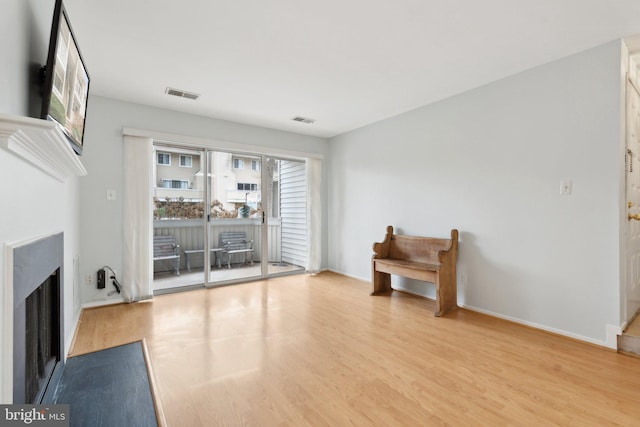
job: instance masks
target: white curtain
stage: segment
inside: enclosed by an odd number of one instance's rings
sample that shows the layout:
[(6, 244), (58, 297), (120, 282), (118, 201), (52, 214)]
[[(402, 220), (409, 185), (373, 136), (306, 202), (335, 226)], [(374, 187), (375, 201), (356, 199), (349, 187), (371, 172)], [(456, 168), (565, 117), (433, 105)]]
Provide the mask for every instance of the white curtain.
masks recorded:
[(320, 159), (306, 158), (307, 187), (307, 239), (308, 251), (306, 271), (309, 273), (314, 274), (320, 271), (321, 263), (321, 242), (322, 238), (321, 233), (321, 214), (322, 210), (321, 195), (321, 175), (322, 163)]
[(153, 234), (151, 189), (153, 184), (153, 140), (149, 138), (130, 136), (124, 136), (124, 180), (125, 184), (124, 199), (124, 257), (123, 288), (125, 297), (129, 302), (153, 298), (153, 276), (152, 243)]

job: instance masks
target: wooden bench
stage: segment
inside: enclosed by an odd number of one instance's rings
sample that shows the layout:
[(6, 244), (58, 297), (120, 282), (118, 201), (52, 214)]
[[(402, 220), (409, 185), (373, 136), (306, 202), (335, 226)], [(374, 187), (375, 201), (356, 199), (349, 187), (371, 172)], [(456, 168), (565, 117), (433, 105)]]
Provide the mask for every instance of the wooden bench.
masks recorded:
[[(204, 249), (192, 249), (190, 250), (183, 250), (185, 256), (186, 266), (189, 273), (191, 270), (190, 256), (195, 253), (204, 254)], [(214, 262), (218, 268), (221, 268), (221, 254), (224, 250), (221, 248), (211, 248), (210, 251), (214, 258)]]
[(457, 309), (457, 288), (456, 269), (458, 242), (458, 229), (451, 230), (451, 239), (399, 235), (393, 234), (393, 226), (388, 226), (384, 241), (373, 245), (374, 254), (372, 258), (373, 286), (371, 295), (376, 295), (391, 292), (391, 274), (418, 280), (434, 283), (436, 287), (436, 309), (435, 316), (441, 316), (449, 311)]
[(174, 268), (177, 276), (181, 273), (179, 271), (180, 262), (179, 245), (177, 245), (174, 236), (168, 235), (157, 235), (153, 237), (153, 261), (170, 260), (174, 260)]
[(247, 240), (245, 232), (239, 231), (235, 232), (221, 232), (219, 238), (219, 246), (223, 251), (223, 256), (226, 255), (227, 259), (228, 268), (231, 269), (231, 255), (236, 254), (244, 254), (246, 264), (248, 259), (253, 265), (253, 240)]

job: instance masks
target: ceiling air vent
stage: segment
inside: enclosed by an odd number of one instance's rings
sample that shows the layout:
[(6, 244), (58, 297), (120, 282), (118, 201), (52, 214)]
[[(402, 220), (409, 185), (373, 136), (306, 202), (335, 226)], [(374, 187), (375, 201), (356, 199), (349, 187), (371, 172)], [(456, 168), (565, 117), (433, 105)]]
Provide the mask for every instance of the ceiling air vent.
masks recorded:
[(197, 94), (168, 87), (167, 87), (165, 91), (166, 94), (183, 98), (191, 99), (192, 100), (197, 100), (199, 96), (201, 95)]
[(291, 120), (307, 124), (311, 124), (315, 122), (316, 121), (315, 119), (307, 118), (299, 116), (296, 116), (291, 119)]

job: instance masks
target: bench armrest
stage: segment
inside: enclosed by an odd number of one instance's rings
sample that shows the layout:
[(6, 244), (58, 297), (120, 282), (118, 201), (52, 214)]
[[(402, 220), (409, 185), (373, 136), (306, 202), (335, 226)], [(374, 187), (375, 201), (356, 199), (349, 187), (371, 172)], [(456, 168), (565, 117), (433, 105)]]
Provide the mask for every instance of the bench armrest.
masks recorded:
[(389, 257), (391, 240), (393, 235), (393, 228), (390, 224), (387, 228), (386, 234), (383, 242), (373, 244), (373, 253), (374, 251), (373, 259), (378, 259), (385, 258)]
[(438, 254), (438, 261), (441, 263), (446, 263), (451, 261), (455, 264), (457, 258), (458, 244), (458, 229), (451, 229), (451, 237), (450, 244), (448, 249), (439, 251)]
[(450, 271), (454, 275), (456, 274), (456, 270), (458, 247), (458, 229), (451, 229), (451, 238), (449, 248), (438, 252), (438, 260), (445, 269)]

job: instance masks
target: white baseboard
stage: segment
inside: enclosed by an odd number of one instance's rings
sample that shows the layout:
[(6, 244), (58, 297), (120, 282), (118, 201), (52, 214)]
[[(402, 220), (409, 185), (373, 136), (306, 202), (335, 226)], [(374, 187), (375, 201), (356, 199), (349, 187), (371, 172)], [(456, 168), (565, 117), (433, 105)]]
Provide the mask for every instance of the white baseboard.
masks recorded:
[(341, 271), (329, 268), (322, 271), (327, 271), (342, 275), (351, 278), (359, 280), (366, 282), (370, 282), (371, 278), (369, 277), (365, 278), (346, 273)]
[(616, 326), (617, 325), (606, 324), (606, 347), (617, 350), (617, 337), (622, 334), (623, 331), (626, 327), (626, 325)]
[(613, 347), (610, 346), (608, 334), (609, 334), (609, 329), (607, 324), (607, 340), (605, 341), (595, 339), (577, 334), (572, 333), (533, 322), (525, 321), (520, 319), (471, 306), (461, 304), (460, 306), (468, 310), (473, 311), (513, 322), (519, 324), (549, 332), (559, 335), (586, 342), (603, 347), (617, 349), (617, 338), (616, 343)]
[[(463, 304), (459, 304), (459, 306), (471, 311), (473, 311), (527, 326), (585, 342), (599, 346), (617, 350), (617, 336), (622, 333), (622, 328), (615, 325), (606, 325), (606, 340), (604, 341), (595, 339), (581, 335), (550, 327), (533, 322), (531, 322), (483, 309)], [(366, 282), (370, 282), (370, 278), (364, 278), (333, 269), (326, 269), (328, 271), (348, 277)], [(394, 288), (402, 291), (429, 298), (433, 298), (432, 297), (400, 288)]]
[(116, 304), (125, 303), (126, 301), (123, 296), (118, 298), (93, 301), (82, 304), (82, 309), (88, 308), (92, 308), (96, 307), (112, 305)]
[(73, 325), (72, 332), (69, 336), (66, 337), (65, 348), (65, 352), (64, 350), (63, 356), (66, 362), (67, 355), (70, 353), (71, 347), (74, 343), (78, 328), (81, 314), (83, 309), (81, 307), (74, 315), (73, 322), (72, 320)]

